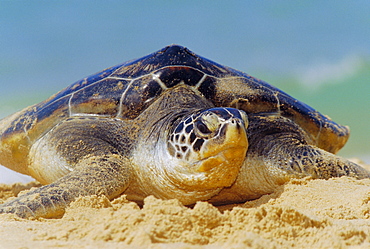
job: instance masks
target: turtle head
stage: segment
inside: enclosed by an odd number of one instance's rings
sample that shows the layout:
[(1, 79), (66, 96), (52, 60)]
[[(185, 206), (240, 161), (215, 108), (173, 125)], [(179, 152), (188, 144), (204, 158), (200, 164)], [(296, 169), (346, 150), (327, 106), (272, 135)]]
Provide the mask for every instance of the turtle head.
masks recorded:
[(239, 172), (239, 170), (245, 158), (248, 145), (247, 135), (246, 131), (248, 124), (247, 116), (245, 112), (234, 108), (212, 108), (195, 113), (183, 118), (183, 120), (175, 127), (168, 140), (167, 147), (169, 153), (181, 168), (178, 170), (186, 176), (183, 184), (197, 189), (202, 188), (216, 188), (230, 186), (235, 180)]

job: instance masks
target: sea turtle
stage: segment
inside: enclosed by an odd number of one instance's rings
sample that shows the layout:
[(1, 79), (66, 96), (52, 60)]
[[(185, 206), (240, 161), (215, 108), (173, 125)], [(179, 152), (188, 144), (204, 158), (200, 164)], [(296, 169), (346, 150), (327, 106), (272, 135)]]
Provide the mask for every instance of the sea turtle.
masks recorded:
[(170, 45), (150, 55), (112, 67), (76, 82), (43, 102), (27, 108), (0, 121), (0, 163), (18, 172), (29, 175), (45, 185), (0, 205), (0, 213), (14, 213), (22, 217), (53, 217), (62, 215), (67, 205), (79, 196), (94, 195), (104, 195), (111, 199), (123, 194), (130, 200), (140, 202), (149, 195), (165, 199), (176, 198), (186, 205), (205, 200), (217, 204), (242, 202), (273, 192), (276, 187), (295, 177), (329, 178), (347, 175), (359, 178), (368, 178), (370, 174), (358, 165), (334, 155), (345, 143), (349, 135), (349, 129), (332, 121), (312, 108), (265, 82), (233, 69), (216, 63), (195, 54), (186, 48), (178, 45)]

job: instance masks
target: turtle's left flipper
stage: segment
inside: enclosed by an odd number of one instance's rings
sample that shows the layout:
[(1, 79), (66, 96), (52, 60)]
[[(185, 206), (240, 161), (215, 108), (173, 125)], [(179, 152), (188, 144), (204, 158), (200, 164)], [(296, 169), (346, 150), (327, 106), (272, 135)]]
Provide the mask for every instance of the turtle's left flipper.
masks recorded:
[(370, 178), (370, 173), (359, 165), (343, 158), (318, 148), (314, 146), (301, 144), (291, 144), (292, 140), (291, 139), (287, 140), (281, 139), (282, 146), (276, 146), (269, 151), (264, 160), (266, 165), (276, 166), (287, 173), (298, 176), (310, 176), (314, 178), (325, 179), (336, 177), (347, 176), (359, 179)]
[(250, 161), (263, 162), (262, 167), (270, 176), (266, 179), (280, 179), (280, 183), (290, 179), (292, 177), (298, 177), (311, 176), (315, 178), (327, 179), (333, 177), (349, 176), (359, 179), (370, 178), (370, 173), (359, 165), (336, 155), (321, 149), (311, 144), (311, 138), (298, 126), (289, 119), (282, 117), (251, 117), (248, 130), (250, 147), (247, 153)]
[[(302, 148), (296, 148), (297, 153), (301, 153), (311, 159), (306, 159), (303, 155), (300, 161), (303, 166), (303, 170), (314, 178), (327, 179), (333, 177), (349, 176), (358, 179), (370, 178), (370, 172), (365, 169), (359, 165), (346, 159), (325, 151), (317, 148), (313, 146), (302, 146)], [(307, 166), (302, 163), (304, 160), (308, 161)], [(299, 162), (299, 158), (297, 161)]]
[(117, 155), (112, 155), (91, 157), (81, 161), (75, 170), (55, 182), (31, 191), (10, 201), (0, 205), (0, 213), (14, 213), (22, 218), (33, 217), (45, 217), (47, 218), (60, 216), (64, 213), (66, 206), (80, 196), (97, 195), (105, 195), (110, 199), (122, 193), (128, 185), (129, 179), (129, 167), (121, 167), (126, 163), (124, 159)]

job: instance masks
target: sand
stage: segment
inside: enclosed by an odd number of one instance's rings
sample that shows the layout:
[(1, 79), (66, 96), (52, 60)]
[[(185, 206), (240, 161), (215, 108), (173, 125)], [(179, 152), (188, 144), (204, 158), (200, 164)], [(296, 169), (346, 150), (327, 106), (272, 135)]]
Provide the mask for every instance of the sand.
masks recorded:
[[(356, 180), (346, 177), (324, 180), (296, 179), (278, 188), (275, 193), (241, 204), (215, 207), (206, 202), (198, 202), (193, 208), (185, 207), (176, 200), (160, 200), (153, 197), (146, 198), (144, 206), (140, 207), (135, 203), (126, 200), (125, 196), (110, 201), (103, 197), (92, 196), (80, 198), (71, 204), (61, 219), (21, 219), (11, 214), (0, 214), (0, 248), (177, 248), (344, 248), (370, 248), (370, 179)], [(40, 186), (36, 183), (25, 184), (0, 185), (0, 203), (30, 188)]]

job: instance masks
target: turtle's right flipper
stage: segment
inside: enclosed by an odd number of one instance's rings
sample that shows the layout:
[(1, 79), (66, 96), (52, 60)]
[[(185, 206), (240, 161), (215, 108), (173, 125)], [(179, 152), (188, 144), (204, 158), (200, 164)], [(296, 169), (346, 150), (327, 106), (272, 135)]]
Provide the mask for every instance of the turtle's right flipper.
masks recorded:
[(10, 201), (0, 205), (0, 213), (13, 213), (23, 218), (34, 217), (44, 217), (49, 218), (63, 215), (66, 207), (79, 196), (98, 195), (105, 195), (110, 199), (116, 197), (127, 188), (129, 180), (129, 167), (123, 167), (126, 162), (120, 156), (114, 155), (107, 156), (95, 156), (82, 161), (75, 170), (55, 182), (31, 191)]

